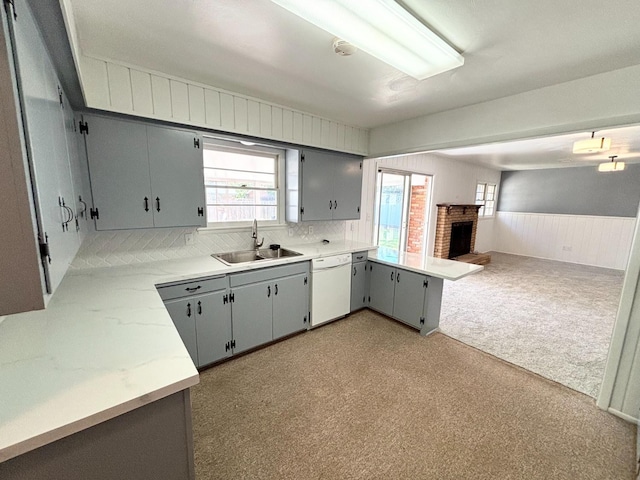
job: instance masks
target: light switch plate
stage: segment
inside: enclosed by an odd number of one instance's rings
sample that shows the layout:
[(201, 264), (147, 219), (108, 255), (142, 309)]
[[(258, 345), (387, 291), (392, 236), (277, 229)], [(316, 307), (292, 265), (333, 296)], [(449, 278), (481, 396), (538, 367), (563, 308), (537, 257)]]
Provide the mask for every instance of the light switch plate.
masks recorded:
[(309, 235), (313, 235), (314, 230), (313, 226), (309, 226), (308, 229), (308, 233)]

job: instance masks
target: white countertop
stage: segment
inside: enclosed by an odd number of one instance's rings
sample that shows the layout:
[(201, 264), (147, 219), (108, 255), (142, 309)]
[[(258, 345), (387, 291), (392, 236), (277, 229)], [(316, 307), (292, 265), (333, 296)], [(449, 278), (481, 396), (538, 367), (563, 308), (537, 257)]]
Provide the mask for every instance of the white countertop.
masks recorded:
[(307, 260), (333, 254), (367, 250), (371, 245), (348, 242), (333, 242), (327, 245), (315, 244), (292, 246), (301, 256), (229, 267), (209, 256), (154, 262), (127, 266), (74, 270), (68, 272), (45, 310), (0, 317), (0, 462), (4, 461), (197, 384), (199, 380), (197, 371), (173, 324), (155, 287), (159, 284)]
[[(304, 255), (232, 266), (228, 266), (208, 256), (153, 262), (126, 266), (73, 270), (68, 272), (45, 310), (0, 317), (0, 462), (4, 461), (197, 384), (199, 380), (198, 373), (172, 322), (156, 289), (156, 285), (308, 260), (330, 255), (374, 249), (371, 245), (355, 242), (334, 242), (285, 246)], [(478, 266), (437, 259), (428, 259), (422, 266), (410, 257), (396, 258), (378, 256), (378, 261), (453, 280), (482, 269)]]
[(385, 249), (382, 248), (377, 251), (369, 253), (369, 258), (380, 263), (401, 267), (419, 273), (425, 273), (431, 276), (453, 281), (457, 280), (471, 274), (476, 273), (484, 269), (484, 266), (432, 257), (422, 257), (421, 255), (409, 253), (401, 253), (397, 250)]

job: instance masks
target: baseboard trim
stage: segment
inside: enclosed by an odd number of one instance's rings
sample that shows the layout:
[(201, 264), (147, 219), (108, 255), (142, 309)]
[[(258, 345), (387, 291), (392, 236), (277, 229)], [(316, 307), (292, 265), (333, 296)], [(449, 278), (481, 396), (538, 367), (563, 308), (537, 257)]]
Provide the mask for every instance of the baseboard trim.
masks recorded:
[(611, 407), (607, 409), (608, 412), (624, 420), (631, 423), (640, 424), (640, 419), (634, 417), (625, 413), (621, 412), (618, 410)]

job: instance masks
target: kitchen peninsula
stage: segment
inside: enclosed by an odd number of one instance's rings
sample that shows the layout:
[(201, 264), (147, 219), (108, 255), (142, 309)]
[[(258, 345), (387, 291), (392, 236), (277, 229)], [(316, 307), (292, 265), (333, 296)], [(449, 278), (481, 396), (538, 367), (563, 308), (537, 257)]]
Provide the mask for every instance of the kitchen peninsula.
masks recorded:
[[(65, 479), (86, 478), (194, 478), (189, 388), (198, 383), (198, 373), (174, 326), (155, 285), (258, 269), (268, 265), (257, 262), (229, 267), (208, 256), (121, 266), (69, 271), (45, 310), (6, 316), (0, 322), (0, 406), (0, 476), (4, 479), (24, 478), (24, 473), (29, 471), (29, 478), (44, 478), (52, 470)], [(478, 266), (432, 258), (420, 266), (412, 259), (374, 254), (370, 256), (370, 265), (395, 268), (428, 276), (437, 299), (429, 298), (429, 304), (439, 312), (442, 279), (454, 280), (483, 269)], [(335, 242), (330, 244), (311, 244), (290, 246), (303, 255), (268, 261), (269, 266), (307, 261), (324, 256), (368, 250), (370, 245), (352, 242)]]

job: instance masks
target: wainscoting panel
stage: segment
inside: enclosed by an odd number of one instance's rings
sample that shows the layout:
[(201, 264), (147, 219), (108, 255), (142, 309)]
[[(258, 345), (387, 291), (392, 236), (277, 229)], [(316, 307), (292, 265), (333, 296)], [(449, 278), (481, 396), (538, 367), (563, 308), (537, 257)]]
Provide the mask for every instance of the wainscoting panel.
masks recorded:
[(365, 155), (368, 151), (369, 134), (367, 129), (347, 125), (261, 100), (167, 75), (128, 64), (83, 55), (80, 59), (80, 78), (82, 82), (88, 107), (208, 128), (214, 128), (229, 132), (245, 134), (273, 140), (294, 142), (306, 145)]
[(622, 270), (626, 268), (630, 250), (636, 219), (627, 217), (611, 217), (505, 212), (498, 211), (496, 216), (495, 225), (495, 250), (502, 252)]

